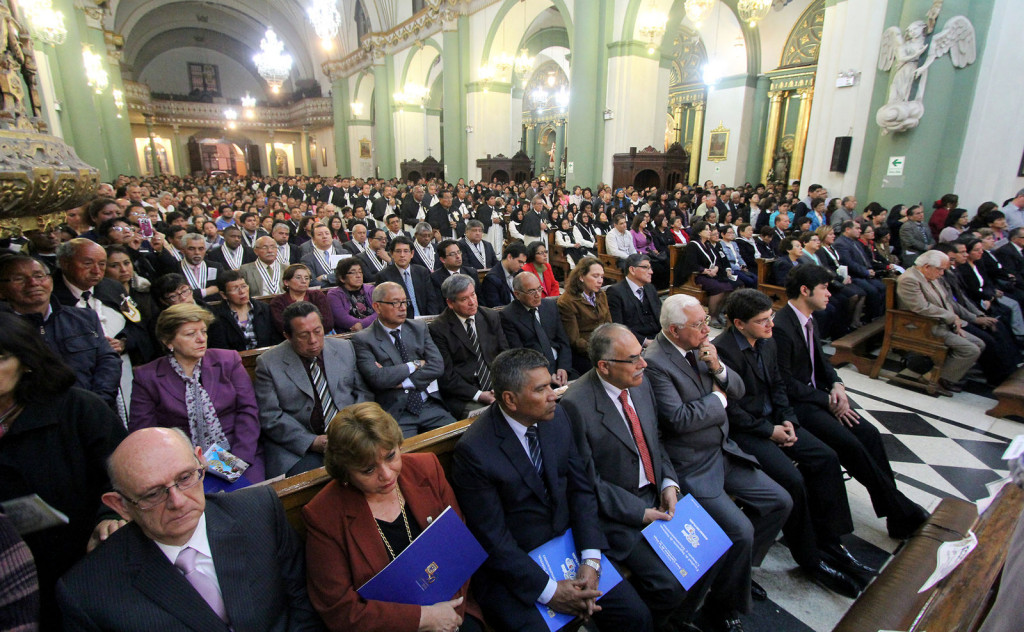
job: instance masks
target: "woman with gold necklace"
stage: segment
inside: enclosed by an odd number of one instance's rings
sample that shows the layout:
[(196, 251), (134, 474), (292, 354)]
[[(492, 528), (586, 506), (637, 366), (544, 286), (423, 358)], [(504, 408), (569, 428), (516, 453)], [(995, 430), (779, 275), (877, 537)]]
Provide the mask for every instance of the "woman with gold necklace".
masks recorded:
[(330, 630), (395, 631), (477, 632), (483, 630), (481, 610), (471, 598), (467, 599), (468, 581), (451, 600), (424, 607), (363, 599), (356, 591), (398, 556), (449, 505), (462, 517), (454, 495), (435, 454), (401, 454), (403, 435), (396, 421), (375, 402), (352, 405), (340, 411), (328, 426), (324, 465), (332, 480), (302, 509), (307, 529), (306, 545), (309, 598)]

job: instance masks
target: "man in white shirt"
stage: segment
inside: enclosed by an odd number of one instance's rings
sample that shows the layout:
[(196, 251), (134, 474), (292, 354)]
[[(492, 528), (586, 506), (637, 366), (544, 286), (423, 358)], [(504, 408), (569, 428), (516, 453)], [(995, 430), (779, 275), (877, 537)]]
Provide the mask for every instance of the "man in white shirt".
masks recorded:
[[(57, 592), (66, 630), (104, 629), (109, 630), (217, 630), (229, 627), (240, 630), (322, 630), (322, 625), (307, 596), (302, 544), (288, 522), (275, 492), (266, 486), (204, 497), (205, 465), (202, 447), (195, 447), (179, 429), (145, 428), (130, 434), (113, 453), (109, 463), (114, 491), (105, 493), (101, 500), (128, 522), (58, 582)], [(253, 581), (253, 568), (259, 569), (259, 581)]]
[(607, 233), (605, 245), (607, 254), (614, 256), (618, 259), (621, 265), (627, 257), (637, 252), (632, 235), (627, 228), (627, 220), (625, 214), (617, 214), (614, 219), (614, 228)]
[(1005, 216), (1008, 230), (1018, 227), (1024, 227), (1024, 189), (1020, 189), (1012, 199), (1001, 209)]

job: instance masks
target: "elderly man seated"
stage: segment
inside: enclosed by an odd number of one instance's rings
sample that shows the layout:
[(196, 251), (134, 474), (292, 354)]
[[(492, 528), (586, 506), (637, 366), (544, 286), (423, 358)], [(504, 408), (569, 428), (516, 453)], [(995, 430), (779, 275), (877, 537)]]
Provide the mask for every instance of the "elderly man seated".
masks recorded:
[(897, 282), (897, 301), (900, 308), (925, 316), (938, 318), (942, 322), (932, 328), (933, 335), (942, 338), (949, 349), (938, 384), (948, 391), (959, 392), (963, 389), (958, 383), (975, 363), (985, 349), (985, 343), (978, 337), (964, 330), (964, 326), (973, 321), (974, 317), (951, 297), (947, 288), (938, 282), (950, 265), (949, 257), (945, 253), (933, 250), (918, 255), (914, 266), (901, 275)]

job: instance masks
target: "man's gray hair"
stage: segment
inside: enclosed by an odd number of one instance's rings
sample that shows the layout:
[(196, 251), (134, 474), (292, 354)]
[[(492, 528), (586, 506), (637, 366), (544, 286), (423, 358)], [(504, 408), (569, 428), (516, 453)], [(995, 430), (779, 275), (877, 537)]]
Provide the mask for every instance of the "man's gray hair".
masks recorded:
[(539, 202), (543, 204), (546, 200), (544, 199), (542, 195), (538, 194), (531, 199), (531, 205), (535, 203)]
[(466, 222), (466, 230), (475, 228), (479, 228), (483, 229), (485, 227), (481, 221), (475, 219), (471, 219)]
[(915, 266), (918, 267), (929, 266), (939, 268), (949, 261), (948, 255), (938, 250), (929, 250), (922, 253), (915, 259)]
[(599, 361), (607, 358), (614, 343), (618, 337), (625, 334), (633, 337), (632, 333), (626, 326), (616, 323), (604, 323), (596, 328), (591, 334), (588, 344), (588, 352), (589, 358), (593, 366), (596, 366)]
[(190, 232), (186, 232), (182, 240), (183, 247), (187, 247), (187, 244), (194, 241), (201, 241), (206, 245), (206, 239), (202, 234)]
[(424, 231), (432, 233), (434, 228), (428, 222), (422, 221), (416, 224), (414, 228), (414, 235)]
[(1022, 188), (1016, 193), (1015, 197), (1020, 197), (1024, 196), (1024, 188)]
[(662, 330), (668, 329), (672, 325), (684, 325), (689, 322), (684, 310), (688, 308), (701, 305), (698, 299), (692, 296), (684, 294), (677, 294), (667, 297), (662, 305), (660, 320)]
[(538, 278), (534, 275), (528, 274), (518, 274), (513, 277), (512, 283), (512, 287), (514, 292), (523, 292), (523, 286), (526, 280), (531, 277), (535, 279)]
[(446, 301), (454, 301), (458, 296), (469, 288), (475, 286), (474, 280), (466, 274), (456, 274), (450, 276), (444, 280), (441, 286), (441, 291), (443, 296)]
[(87, 245), (94, 242), (85, 238), (76, 238), (59, 244), (56, 250), (56, 255), (59, 267), (63, 268), (65, 263), (70, 261), (77, 253), (80, 247)]
[(394, 289), (402, 289), (402, 286), (395, 282), (384, 282), (376, 285), (371, 295), (371, 299), (374, 303), (383, 300), (388, 292)]
[(841, 201), (842, 204), (845, 204), (851, 200), (854, 199), (854, 196), (844, 196)]

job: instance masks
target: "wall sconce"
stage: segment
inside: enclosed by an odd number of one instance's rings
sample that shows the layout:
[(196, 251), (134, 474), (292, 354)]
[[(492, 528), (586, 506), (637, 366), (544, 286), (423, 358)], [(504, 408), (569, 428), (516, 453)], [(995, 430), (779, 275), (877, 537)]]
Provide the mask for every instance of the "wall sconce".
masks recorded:
[(603, 113), (604, 120), (613, 120), (614, 116), (613, 111), (610, 109), (606, 109)]
[(852, 87), (858, 84), (861, 73), (856, 71), (853, 68), (845, 71), (840, 71), (837, 76), (836, 83), (836, 87), (842, 88), (845, 87)]
[(465, 132), (468, 134), (472, 134), (474, 131), (474, 127), (470, 125), (467, 125), (465, 128)]
[(353, 116), (358, 117), (362, 116), (364, 109), (364, 105), (360, 102), (351, 102), (351, 109)]

